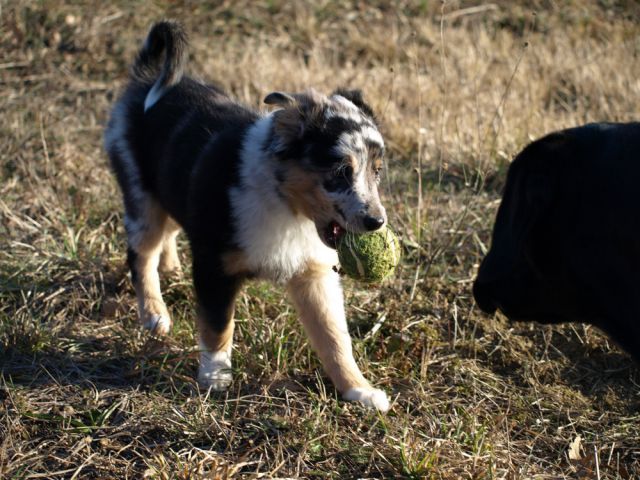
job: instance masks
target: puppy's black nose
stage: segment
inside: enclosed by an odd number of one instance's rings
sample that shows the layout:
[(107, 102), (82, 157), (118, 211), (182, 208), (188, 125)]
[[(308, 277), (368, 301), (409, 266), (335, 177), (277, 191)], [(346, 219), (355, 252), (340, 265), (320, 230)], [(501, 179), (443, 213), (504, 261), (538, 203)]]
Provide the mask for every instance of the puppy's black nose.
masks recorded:
[(367, 215), (365, 216), (363, 221), (365, 229), (368, 231), (374, 231), (379, 229), (385, 222), (384, 218), (380, 217), (376, 217)]

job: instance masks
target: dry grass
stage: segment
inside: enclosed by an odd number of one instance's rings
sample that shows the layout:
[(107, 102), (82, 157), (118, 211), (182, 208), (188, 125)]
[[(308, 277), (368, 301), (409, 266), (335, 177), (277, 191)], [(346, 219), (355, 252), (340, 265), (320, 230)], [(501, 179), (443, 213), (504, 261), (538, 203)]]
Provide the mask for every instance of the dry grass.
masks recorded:
[[(0, 2), (0, 372), (0, 478), (233, 478), (290, 477), (319, 478), (580, 478), (623, 479), (640, 477), (640, 391), (637, 367), (594, 329), (579, 325), (551, 328), (482, 317), (473, 303), (469, 288), (488, 240), (507, 163), (528, 140), (548, 131), (593, 120), (630, 120), (637, 114), (640, 91), (640, 19), (635, 1), (497, 2), (474, 10), (471, 2), (333, 2), (214, 2), (73, 2)], [(394, 396), (392, 411), (384, 417), (336, 400), (336, 392), (322, 375), (282, 291), (263, 284), (250, 285), (239, 300), (235, 383), (226, 395), (208, 395), (194, 383), (193, 295), (187, 271), (184, 279), (165, 283), (166, 296), (177, 324), (173, 338), (160, 342), (145, 336), (136, 327), (133, 292), (125, 270), (120, 200), (101, 146), (101, 134), (110, 103), (125, 79), (127, 66), (151, 22), (162, 17), (178, 17), (192, 34), (192, 71), (216, 80), (253, 106), (270, 90), (295, 90), (312, 86), (325, 91), (341, 85), (360, 86), (380, 114), (390, 149), (384, 194), (393, 222), (403, 235), (406, 259), (396, 279), (374, 292), (346, 282), (354, 344), (366, 375)], [(579, 459), (569, 459), (569, 444), (580, 435)]]

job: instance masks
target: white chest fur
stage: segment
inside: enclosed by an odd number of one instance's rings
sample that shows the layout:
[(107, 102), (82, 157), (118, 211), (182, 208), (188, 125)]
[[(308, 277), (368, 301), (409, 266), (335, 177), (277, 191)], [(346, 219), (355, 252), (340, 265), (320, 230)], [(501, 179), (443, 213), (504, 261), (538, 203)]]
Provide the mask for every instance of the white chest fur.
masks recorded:
[(295, 214), (277, 193), (277, 183), (271, 158), (266, 155), (263, 148), (271, 126), (271, 116), (267, 115), (255, 123), (248, 132), (241, 151), (240, 186), (231, 190), (230, 197), (237, 235), (236, 240), (244, 252), (248, 267), (263, 276), (279, 282), (285, 282), (297, 273), (301, 272), (310, 261), (333, 265), (337, 263), (337, 254), (320, 240), (314, 223), (308, 218)]

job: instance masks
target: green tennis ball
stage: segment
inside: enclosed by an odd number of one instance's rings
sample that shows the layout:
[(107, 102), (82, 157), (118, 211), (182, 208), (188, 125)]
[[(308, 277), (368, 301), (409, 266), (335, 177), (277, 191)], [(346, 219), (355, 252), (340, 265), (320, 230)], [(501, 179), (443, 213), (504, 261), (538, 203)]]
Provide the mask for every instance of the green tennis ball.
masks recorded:
[(338, 257), (343, 271), (353, 279), (367, 283), (378, 283), (392, 274), (400, 259), (401, 250), (398, 238), (390, 228), (383, 228), (377, 231), (364, 234), (346, 233), (339, 239), (337, 247)]

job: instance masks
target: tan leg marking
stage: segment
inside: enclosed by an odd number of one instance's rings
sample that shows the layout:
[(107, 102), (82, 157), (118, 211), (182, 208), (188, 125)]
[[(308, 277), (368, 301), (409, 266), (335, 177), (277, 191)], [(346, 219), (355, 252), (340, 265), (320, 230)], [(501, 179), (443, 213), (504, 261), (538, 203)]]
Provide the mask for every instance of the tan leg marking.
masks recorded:
[(229, 315), (226, 328), (221, 332), (214, 331), (204, 318), (198, 315), (197, 320), (197, 325), (202, 345), (210, 351), (214, 352), (222, 350), (226, 350), (232, 348), (234, 327), (233, 309), (227, 314)]
[(181, 266), (177, 248), (176, 239), (179, 233), (180, 229), (179, 225), (172, 219), (168, 218), (165, 225), (163, 241), (162, 242), (162, 251), (161, 251), (159, 267), (160, 271), (172, 274), (179, 274), (181, 271)]
[(197, 324), (200, 336), (200, 363), (198, 373), (198, 382), (204, 387), (211, 387), (213, 390), (220, 391), (226, 390), (231, 384), (232, 380), (231, 364), (231, 357), (233, 341), (234, 322), (233, 315), (234, 310), (233, 307), (227, 312), (228, 318), (227, 325), (223, 331), (217, 332), (211, 328), (206, 320), (199, 315), (197, 318)]
[(250, 271), (249, 267), (247, 266), (247, 262), (245, 254), (238, 250), (232, 250), (222, 255), (222, 262), (224, 273), (231, 276), (242, 274), (245, 274)]
[(301, 321), (309, 337), (312, 346), (320, 358), (324, 368), (338, 390), (349, 400), (357, 401), (382, 410), (388, 409), (388, 401), (384, 392), (373, 388), (362, 374), (353, 357), (351, 342), (344, 313), (343, 298), (338, 275), (331, 270), (330, 266), (313, 264), (302, 274), (295, 277), (289, 282), (288, 289), (300, 315)]
[(140, 320), (144, 328), (148, 329), (159, 335), (167, 335), (171, 327), (171, 319), (162, 297), (158, 272), (158, 268), (164, 237), (164, 231), (167, 215), (154, 201), (148, 199), (146, 209), (146, 214), (144, 218), (130, 223), (129, 243), (131, 248), (136, 252), (135, 269), (137, 278), (134, 284), (137, 296)]

